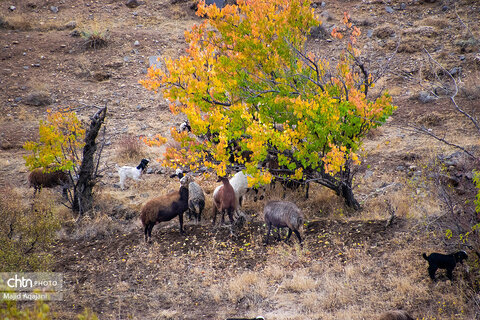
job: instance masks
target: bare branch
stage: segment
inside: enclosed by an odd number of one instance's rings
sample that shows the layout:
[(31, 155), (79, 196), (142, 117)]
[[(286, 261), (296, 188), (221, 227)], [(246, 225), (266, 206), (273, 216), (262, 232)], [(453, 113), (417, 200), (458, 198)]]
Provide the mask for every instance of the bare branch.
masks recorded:
[(457, 110), (458, 111), (470, 120), (474, 125), (479, 133), (480, 133), (480, 125), (476, 119), (468, 113), (465, 111), (456, 103), (455, 98), (458, 93), (458, 87), (457, 83), (455, 79), (450, 72), (434, 59), (426, 49), (424, 47), (424, 50), (432, 61), (437, 65), (450, 77), (454, 84), (455, 89), (454, 93), (450, 96), (450, 99)]
[(411, 128), (409, 128), (398, 126), (400, 128), (404, 130), (416, 132), (424, 134), (429, 136), (449, 146), (451, 146), (458, 149), (462, 151), (475, 160), (478, 160), (478, 158), (470, 152), (463, 147), (448, 141), (444, 138), (440, 137), (435, 134), (430, 130), (424, 127), (417, 127), (412, 125), (408, 125), (406, 126)]

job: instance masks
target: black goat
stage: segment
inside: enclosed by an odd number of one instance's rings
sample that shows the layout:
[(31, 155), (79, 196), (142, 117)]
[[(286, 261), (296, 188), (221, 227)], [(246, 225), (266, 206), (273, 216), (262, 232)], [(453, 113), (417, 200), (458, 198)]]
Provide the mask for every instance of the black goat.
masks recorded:
[(428, 270), (431, 279), (435, 281), (436, 280), (435, 275), (437, 269), (447, 269), (447, 276), (452, 282), (453, 278), (453, 271), (458, 261), (463, 265), (463, 260), (467, 260), (469, 255), (464, 251), (459, 251), (454, 253), (448, 254), (447, 255), (438, 253), (431, 253), (428, 257), (424, 252), (422, 256), (426, 260), (427, 260), (429, 265)]

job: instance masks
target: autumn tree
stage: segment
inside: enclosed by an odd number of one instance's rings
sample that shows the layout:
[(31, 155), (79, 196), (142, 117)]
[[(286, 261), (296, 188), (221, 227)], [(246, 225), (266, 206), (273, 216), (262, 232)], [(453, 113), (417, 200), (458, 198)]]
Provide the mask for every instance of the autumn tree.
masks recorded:
[(384, 94), (374, 101), (367, 100), (368, 89), (372, 86), (372, 79), (359, 59), (360, 51), (354, 47), (360, 31), (349, 22), (348, 15), (345, 15), (343, 33), (334, 29), (333, 35), (341, 40), (345, 33), (348, 44), (335, 67), (331, 67), (324, 59), (306, 50), (306, 41), (311, 28), (320, 25), (308, 0), (238, 0), (236, 6), (228, 5), (221, 10), (214, 6), (199, 4), (197, 14), (206, 18), (203, 23), (184, 33), (188, 46), (185, 56), (165, 60), (165, 69), (149, 68), (148, 77), (141, 83), (149, 90), (162, 91), (165, 98), (172, 102), (170, 106), (173, 113), (185, 113), (191, 126), (191, 133), (171, 131), (173, 137), (181, 146), (167, 148), (166, 163), (172, 166), (189, 166), (193, 171), (203, 166), (214, 169), (220, 175), (225, 175), (227, 168), (242, 169), (251, 176), (249, 184), (267, 184), (273, 179), (303, 183), (314, 181), (335, 191), (353, 208), (360, 207), (352, 192), (352, 165), (358, 162), (357, 152), (363, 138), (369, 130), (383, 123), (394, 110), (389, 95)]
[(31, 141), (24, 144), (24, 148), (31, 153), (25, 157), (27, 167), (31, 170), (40, 167), (49, 172), (62, 170), (69, 173), (72, 184), (68, 194), (68, 199), (74, 212), (82, 214), (91, 209), (93, 204), (93, 188), (97, 180), (99, 163), (102, 148), (98, 149), (96, 139), (106, 116), (106, 107), (100, 109), (92, 116), (89, 128), (85, 129), (75, 112), (68, 108), (53, 112), (49, 110), (45, 121), (40, 121), (38, 142)]

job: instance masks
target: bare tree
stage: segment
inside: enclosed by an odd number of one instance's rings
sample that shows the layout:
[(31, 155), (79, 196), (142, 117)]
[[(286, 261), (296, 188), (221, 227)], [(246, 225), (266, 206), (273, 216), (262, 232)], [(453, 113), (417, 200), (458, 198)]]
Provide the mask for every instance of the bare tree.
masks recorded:
[(96, 183), (98, 176), (98, 171), (100, 156), (103, 149), (103, 142), (99, 149), (96, 140), (106, 116), (107, 108), (106, 106), (97, 111), (91, 119), (90, 126), (86, 133), (85, 140), (85, 145), (83, 149), (83, 154), (82, 161), (77, 174), (78, 178), (74, 184), (73, 189), (73, 193), (72, 210), (80, 215), (80, 216), (91, 209), (93, 205), (93, 188)]

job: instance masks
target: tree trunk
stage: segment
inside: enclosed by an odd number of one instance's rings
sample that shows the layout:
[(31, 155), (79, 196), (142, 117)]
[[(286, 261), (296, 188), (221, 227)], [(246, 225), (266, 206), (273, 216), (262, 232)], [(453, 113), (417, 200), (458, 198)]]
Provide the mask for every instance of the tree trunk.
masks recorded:
[(351, 181), (347, 181), (347, 182), (342, 183), (340, 187), (340, 191), (339, 195), (343, 197), (348, 207), (350, 207), (354, 209), (354, 210), (358, 210), (360, 209), (360, 205), (356, 199), (355, 199), (351, 185)]
[(107, 108), (105, 107), (96, 112), (91, 121), (90, 126), (86, 133), (85, 141), (85, 145), (83, 149), (83, 155), (82, 162), (79, 169), (77, 182), (74, 187), (73, 211), (82, 215), (93, 207), (93, 188), (96, 182), (96, 176), (94, 159), (97, 148), (96, 139), (105, 118)]

